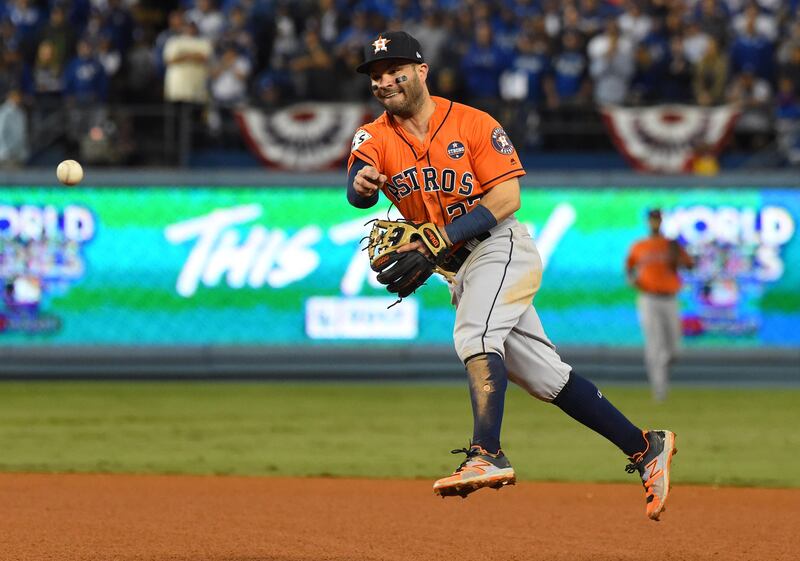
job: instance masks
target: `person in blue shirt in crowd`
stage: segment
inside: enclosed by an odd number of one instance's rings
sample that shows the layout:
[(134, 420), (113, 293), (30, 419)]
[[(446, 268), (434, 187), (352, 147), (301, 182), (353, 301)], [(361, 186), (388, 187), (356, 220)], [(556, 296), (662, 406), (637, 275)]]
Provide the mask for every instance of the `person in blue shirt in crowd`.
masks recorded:
[(122, 5), (120, 0), (107, 0), (107, 6), (104, 15), (104, 33), (110, 35), (113, 46), (119, 51), (125, 55), (132, 44), (134, 23), (130, 11)]
[(502, 50), (493, 42), (493, 34), (490, 24), (485, 21), (477, 22), (475, 30), (475, 39), (472, 43), (462, 61), (462, 70), (464, 74), (467, 92), (470, 97), (476, 99), (495, 99), (499, 97), (499, 79), (502, 72), (508, 67), (510, 60), (509, 53)]
[(538, 106), (542, 105), (545, 100), (545, 80), (551, 73), (550, 60), (550, 54), (546, 37), (521, 34), (517, 44), (517, 48), (511, 60), (509, 71), (521, 77), (525, 76), (527, 94), (524, 99)]
[(739, 34), (735, 37), (731, 46), (730, 56), (732, 75), (740, 74), (746, 68), (754, 69), (757, 76), (769, 81), (773, 81), (774, 65), (773, 61), (774, 55), (774, 44), (768, 39), (758, 34), (756, 27), (756, 21), (754, 17), (750, 17), (747, 21), (744, 33)]
[(65, 88), (64, 93), (68, 100), (80, 105), (87, 105), (106, 101), (108, 93), (108, 86), (106, 74), (102, 65), (93, 55), (93, 48), (87, 40), (80, 40), (77, 45), (77, 56), (70, 61), (66, 68), (64, 75)]
[(628, 102), (637, 105), (647, 105), (657, 100), (661, 91), (662, 79), (664, 73), (662, 69), (652, 57), (647, 45), (641, 43), (636, 47), (635, 54), (635, 69), (629, 91)]
[(551, 103), (557, 107), (566, 106), (585, 105), (590, 100), (591, 90), (591, 85), (588, 79), (588, 61), (581, 40), (581, 36), (575, 31), (566, 31), (562, 37), (562, 43), (560, 52), (554, 56), (552, 62), (553, 90), (551, 96)]
[(41, 26), (45, 23), (46, 19), (34, 0), (19, 0), (16, 2), (9, 3), (6, 7), (6, 17), (13, 27), (15, 36), (14, 40), (19, 46), (22, 51), (25, 60), (31, 60), (35, 55), (38, 37)]
[(498, 8), (499, 12), (491, 20), (495, 43), (501, 48), (508, 51), (513, 51), (516, 47), (517, 40), (520, 33), (520, 20), (511, 6), (507, 5), (503, 5)]

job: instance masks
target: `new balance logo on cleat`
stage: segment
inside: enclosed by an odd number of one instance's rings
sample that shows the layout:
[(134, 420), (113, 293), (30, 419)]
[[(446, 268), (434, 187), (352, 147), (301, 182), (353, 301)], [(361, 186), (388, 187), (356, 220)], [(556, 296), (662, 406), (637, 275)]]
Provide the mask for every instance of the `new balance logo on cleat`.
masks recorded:
[(460, 496), (465, 499), (470, 493), (484, 487), (499, 489), (507, 485), (512, 485), (516, 482), (514, 470), (501, 450), (495, 455), (491, 454), (479, 446), (472, 446), (468, 448), (452, 450), (453, 454), (464, 453), (468, 456), (455, 471), (452, 475), (438, 480), (433, 485), (434, 494), (444, 497), (451, 496)]
[(628, 473), (638, 471), (645, 489), (646, 499), (646, 514), (651, 519), (657, 521), (664, 510), (670, 489), (670, 473), (672, 457), (677, 451), (675, 444), (675, 434), (665, 430), (652, 430), (643, 432), (648, 447), (644, 451), (629, 458), (630, 463), (625, 467)]

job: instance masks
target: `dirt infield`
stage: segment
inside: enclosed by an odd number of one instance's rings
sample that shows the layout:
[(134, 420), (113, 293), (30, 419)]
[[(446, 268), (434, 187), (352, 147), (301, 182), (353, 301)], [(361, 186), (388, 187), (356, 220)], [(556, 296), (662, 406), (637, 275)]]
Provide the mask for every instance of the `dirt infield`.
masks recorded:
[(799, 558), (793, 536), (800, 525), (800, 489), (776, 490), (676, 486), (660, 523), (645, 518), (643, 493), (637, 485), (524, 483), (500, 491), (482, 490), (465, 500), (458, 498), (439, 499), (432, 495), (429, 481), (162, 476), (0, 474), (0, 558), (17, 561), (111, 560), (196, 561), (365, 561), (394, 560), (455, 561), (463, 559), (599, 561), (606, 560), (786, 560)]

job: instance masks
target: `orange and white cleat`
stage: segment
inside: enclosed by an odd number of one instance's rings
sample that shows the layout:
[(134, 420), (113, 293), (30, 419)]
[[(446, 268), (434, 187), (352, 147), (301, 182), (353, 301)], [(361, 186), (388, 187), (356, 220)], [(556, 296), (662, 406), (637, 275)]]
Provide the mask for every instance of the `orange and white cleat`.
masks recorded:
[(513, 485), (516, 481), (514, 469), (502, 451), (492, 455), (480, 446), (474, 445), (469, 448), (451, 450), (453, 454), (464, 453), (468, 456), (455, 471), (452, 475), (438, 480), (433, 485), (434, 494), (444, 497), (457, 495), (464, 498), (471, 493), (483, 487), (488, 487), (499, 489), (507, 485)]
[(627, 473), (639, 472), (646, 494), (646, 515), (653, 520), (658, 521), (660, 514), (664, 511), (670, 488), (670, 473), (672, 457), (677, 451), (675, 444), (676, 435), (670, 431), (662, 430), (642, 431), (648, 445), (644, 451), (629, 458), (630, 463), (626, 467)]

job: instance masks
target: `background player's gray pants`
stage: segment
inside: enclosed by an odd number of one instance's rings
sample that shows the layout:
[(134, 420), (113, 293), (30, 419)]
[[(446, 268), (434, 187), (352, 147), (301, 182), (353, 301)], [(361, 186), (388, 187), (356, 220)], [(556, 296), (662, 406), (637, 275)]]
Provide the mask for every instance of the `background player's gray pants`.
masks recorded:
[(490, 237), (477, 245), (459, 271), (450, 287), (456, 314), (454, 341), (457, 352), (462, 361), (479, 354), (495, 353), (503, 357), (511, 380), (539, 399), (550, 401), (556, 397), (568, 379), (571, 367), (562, 361), (546, 335), (532, 302), (541, 283), (542, 261), (527, 229), (512, 217), (503, 221), (492, 229)]
[(637, 298), (637, 307), (640, 324), (643, 331), (645, 343), (645, 363), (653, 397), (657, 402), (666, 399), (669, 380), (669, 367), (680, 351), (681, 343), (681, 328), (677, 298), (640, 293)]

